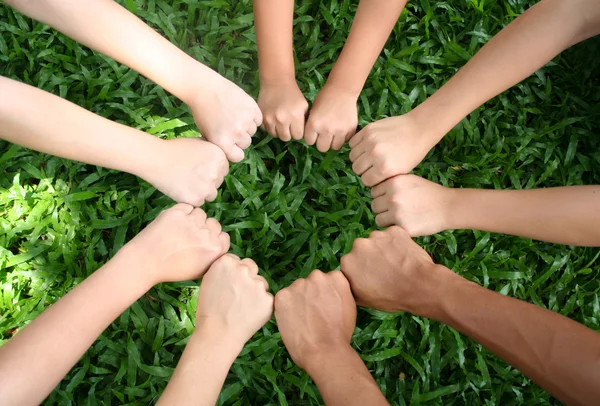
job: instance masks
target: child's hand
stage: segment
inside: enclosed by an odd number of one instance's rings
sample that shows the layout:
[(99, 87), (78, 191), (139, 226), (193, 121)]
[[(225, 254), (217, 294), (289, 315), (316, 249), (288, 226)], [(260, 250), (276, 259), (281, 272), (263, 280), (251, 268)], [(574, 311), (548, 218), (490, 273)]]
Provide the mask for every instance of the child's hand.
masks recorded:
[(335, 150), (341, 149), (344, 143), (354, 135), (356, 131), (358, 122), (357, 99), (355, 95), (340, 88), (333, 85), (326, 84), (316, 97), (309, 115), (304, 132), (304, 136), (305, 142), (309, 145), (314, 145), (316, 141), (317, 149), (321, 152), (326, 152), (331, 148)]
[[(392, 117), (380, 120), (368, 125), (351, 139), (349, 144), (352, 149), (350, 159), (353, 163), (352, 170), (361, 177), (364, 185), (370, 187), (374, 186), (393, 176), (406, 174), (413, 170), (423, 159), (437, 141), (433, 142), (431, 137), (424, 133), (412, 118), (409, 113), (402, 116)], [(435, 120), (435, 116), (430, 119)]]
[(448, 229), (448, 223), (453, 195), (453, 190), (414, 175), (400, 175), (391, 178), (372, 188), (371, 193), (374, 199), (372, 203), (373, 212), (377, 214), (376, 219), (377, 226), (388, 227), (394, 225), (401, 226), (411, 237), (430, 235)]
[(338, 271), (333, 271), (326, 274), (316, 269), (305, 279), (297, 279), (287, 288), (280, 290), (277, 294), (275, 300), (275, 315), (282, 340), (295, 363), (305, 370), (317, 367), (322, 355), (345, 347), (350, 347), (350, 341), (355, 328), (357, 312), (355, 302), (348, 282), (342, 273)]
[(294, 81), (288, 84), (261, 85), (258, 99), (258, 103), (263, 115), (263, 126), (268, 133), (272, 136), (286, 142), (292, 139), (301, 140), (304, 135), (304, 128), (305, 116), (308, 109), (308, 104), (303, 95), (296, 82)]
[(212, 143), (196, 138), (181, 138), (164, 141), (153, 157), (148, 157), (147, 168), (139, 175), (166, 195), (177, 202), (190, 204), (197, 207), (203, 205), (205, 201), (212, 201), (217, 197), (218, 189), (228, 172), (229, 166), (225, 155), (221, 149)]
[(240, 162), (244, 157), (244, 150), (250, 146), (252, 141), (251, 137), (256, 133), (257, 127), (262, 124), (262, 114), (256, 102), (238, 86), (218, 74), (214, 73), (197, 91), (189, 103), (196, 123), (203, 137), (220, 147), (231, 162)]
[(221, 226), (218, 221), (212, 218), (208, 218), (203, 210), (186, 204), (179, 204), (160, 213), (158, 217), (122, 249), (116, 256), (130, 255), (137, 261), (144, 262), (146, 272), (151, 281), (152, 285), (163, 282), (191, 280), (200, 278), (208, 269), (215, 260), (227, 252), (230, 246), (229, 235), (221, 231)]
[(226, 340), (241, 348), (271, 317), (273, 309), (273, 297), (268, 291), (268, 283), (262, 276), (258, 275), (258, 268), (254, 261), (248, 258), (241, 260), (236, 255), (226, 254), (214, 263), (204, 277), (200, 289), (196, 316), (197, 326), (195, 334), (203, 334), (218, 335), (222, 340)]

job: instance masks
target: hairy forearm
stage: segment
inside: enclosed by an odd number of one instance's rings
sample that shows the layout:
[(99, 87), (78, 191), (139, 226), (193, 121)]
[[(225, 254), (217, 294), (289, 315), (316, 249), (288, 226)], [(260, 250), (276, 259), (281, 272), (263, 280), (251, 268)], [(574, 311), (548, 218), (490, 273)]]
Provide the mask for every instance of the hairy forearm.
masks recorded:
[(554, 312), (490, 291), (449, 272), (436, 300), (440, 301), (436, 310), (426, 315), (447, 325), (467, 335), (516, 368), (561, 401), (571, 405), (595, 405), (600, 396), (600, 334)]
[(439, 141), (445, 134), (472, 111), (487, 101), (529, 76), (561, 52), (574, 44), (600, 32), (600, 2), (596, 0), (576, 0), (567, 2), (560, 0), (542, 0), (511, 23), (479, 50), (467, 64), (446, 84), (411, 113), (418, 121), (424, 123), (424, 134), (432, 138), (432, 143)]
[(274, 84), (295, 81), (295, 72), (293, 50), (293, 24), (294, 0), (253, 0), (254, 7), (256, 35), (259, 63), (259, 73), (261, 84)]
[(187, 103), (195, 97), (192, 84), (201, 79), (210, 84), (209, 78), (217, 74), (196, 61), (153, 30), (138, 18), (112, 0), (81, 1), (77, 0), (6, 0), (7, 3), (25, 14), (50, 26), (81, 43), (110, 57), (130, 67), (166, 89)]
[(205, 406), (215, 405), (228, 372), (235, 359), (241, 350), (240, 346), (228, 341), (228, 336), (221, 336), (215, 331), (197, 331), (190, 339), (171, 379), (162, 396), (157, 404), (163, 406), (172, 405), (181, 406), (192, 405)]
[(164, 141), (145, 133), (105, 119), (56, 96), (30, 86), (0, 76), (0, 137), (22, 146), (61, 157), (128, 172), (140, 176), (145, 166), (151, 164), (151, 157), (156, 155)]
[(448, 229), (476, 229), (525, 237), (554, 243), (583, 246), (600, 246), (600, 220), (598, 213), (600, 206), (600, 186), (572, 186), (565, 187), (525, 190), (499, 190), (453, 189), (451, 202)]
[(343, 88), (352, 93), (358, 98), (371, 69), (384, 46), (407, 1), (403, 0), (361, 0), (346, 43), (334, 67), (327, 80), (327, 84)]
[(357, 406), (361, 405), (380, 406), (389, 404), (357, 353), (349, 345), (315, 358), (306, 370), (316, 384), (327, 406)]
[(18, 405), (29, 405), (40, 404), (63, 378), (109, 324), (149, 289), (141, 269), (126, 255), (118, 253), (115, 258), (88, 278), (33, 321), (0, 349), (0, 398), (3, 404)]

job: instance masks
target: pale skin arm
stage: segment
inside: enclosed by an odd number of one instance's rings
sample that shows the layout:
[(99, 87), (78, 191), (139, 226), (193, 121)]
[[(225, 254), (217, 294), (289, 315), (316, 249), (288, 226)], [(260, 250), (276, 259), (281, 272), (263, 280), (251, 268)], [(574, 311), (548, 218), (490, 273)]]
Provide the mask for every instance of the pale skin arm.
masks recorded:
[[(543, 0), (526, 11), (483, 46), (453, 78), (412, 112), (413, 117), (426, 127), (425, 134), (431, 134), (433, 143), (437, 143), (447, 132), (477, 107), (529, 76), (567, 48), (600, 32), (600, 2), (596, 0), (577, 0), (566, 2), (559, 0)], [(432, 115), (438, 119), (431, 120)]]
[(538, 240), (561, 244), (584, 246), (600, 246), (600, 217), (598, 213), (600, 206), (600, 186), (572, 186), (552, 188), (527, 190), (495, 190), (461, 189), (450, 190), (453, 196), (451, 209), (446, 229), (475, 229), (520, 236)]
[(0, 348), (0, 398), (5, 405), (38, 405), (44, 400), (109, 324), (154, 285), (161, 282), (190, 280), (200, 277), (216, 259), (229, 249), (229, 237), (221, 231), (219, 223), (213, 219), (207, 219), (204, 212), (191, 206), (180, 204), (164, 212), (135, 238), (119, 251), (114, 258), (76, 287), (27, 326)]

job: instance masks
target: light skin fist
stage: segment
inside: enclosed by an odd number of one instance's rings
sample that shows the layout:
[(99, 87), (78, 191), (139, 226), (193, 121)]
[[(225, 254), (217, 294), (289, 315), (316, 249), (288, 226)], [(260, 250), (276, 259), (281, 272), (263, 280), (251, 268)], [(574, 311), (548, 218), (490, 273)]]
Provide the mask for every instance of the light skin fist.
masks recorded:
[(282, 339), (292, 358), (297, 365), (306, 370), (311, 368), (314, 361), (319, 359), (319, 354), (327, 353), (345, 346), (350, 347), (350, 341), (355, 328), (357, 310), (348, 282), (342, 273), (338, 271), (333, 271), (326, 274), (316, 269), (305, 279), (299, 279), (295, 281), (287, 288), (280, 290), (275, 297), (275, 316)]
[(304, 132), (304, 136), (305, 142), (309, 145), (315, 145), (320, 152), (325, 152), (331, 149), (337, 150), (341, 149), (345, 142), (355, 134), (358, 122), (357, 97), (356, 95), (338, 86), (326, 84), (316, 97), (307, 120)]
[(453, 194), (453, 190), (411, 174), (395, 176), (372, 188), (371, 193), (373, 198), (372, 209), (376, 216), (377, 226), (384, 227), (395, 225), (402, 227), (411, 237), (430, 235), (448, 229), (448, 222)]
[(262, 123), (262, 114), (255, 100), (235, 84), (214, 72), (202, 85), (188, 104), (193, 114), (196, 123), (203, 137), (221, 148), (230, 162), (240, 162), (244, 157), (244, 150), (252, 144), (252, 137)]
[(373, 231), (368, 239), (359, 238), (355, 240), (351, 252), (341, 258), (341, 270), (349, 281), (356, 300), (359, 305), (387, 312), (407, 312), (426, 317), (434, 310), (440, 288), (449, 278), (457, 275), (444, 267), (436, 265), (428, 254), (410, 238), (407, 232), (396, 225), (384, 231)]
[(148, 157), (148, 167), (139, 175), (176, 202), (189, 204), (197, 207), (202, 205), (207, 201), (213, 201), (217, 196), (217, 190), (222, 183), (229, 170), (229, 165), (224, 153), (220, 148), (213, 144), (198, 138), (181, 138), (163, 141), (161, 147), (157, 150), (154, 157)]
[(221, 231), (221, 226), (217, 220), (207, 217), (204, 211), (187, 204), (179, 204), (161, 212), (157, 218), (124, 247), (117, 255), (133, 255), (145, 263), (149, 280), (152, 285), (163, 282), (167, 282), (191, 280), (199, 278), (204, 274), (215, 260), (227, 252), (230, 246), (229, 235)]
[(350, 159), (353, 163), (352, 168), (355, 173), (360, 176), (364, 185), (370, 187), (374, 186), (396, 175), (407, 174), (415, 168), (423, 159), (435, 143), (431, 141), (431, 137), (424, 133), (416, 121), (411, 117), (409, 113), (402, 116), (392, 117), (380, 120), (368, 125), (353, 137), (349, 144), (351, 148)]
[(261, 84), (258, 100), (258, 104), (263, 114), (263, 128), (272, 136), (286, 142), (292, 139), (301, 140), (304, 135), (304, 126), (305, 118), (308, 108), (308, 103), (304, 97), (296, 82), (294, 81), (288, 83), (270, 84)]
[(234, 255), (228, 254), (223, 256), (214, 263), (204, 277), (200, 289), (196, 317), (198, 334), (218, 331), (222, 337), (232, 340), (239, 346), (243, 346), (271, 317), (273, 310), (273, 297), (268, 291), (268, 283), (262, 276), (258, 275), (258, 267), (254, 261), (247, 258), (242, 260)]

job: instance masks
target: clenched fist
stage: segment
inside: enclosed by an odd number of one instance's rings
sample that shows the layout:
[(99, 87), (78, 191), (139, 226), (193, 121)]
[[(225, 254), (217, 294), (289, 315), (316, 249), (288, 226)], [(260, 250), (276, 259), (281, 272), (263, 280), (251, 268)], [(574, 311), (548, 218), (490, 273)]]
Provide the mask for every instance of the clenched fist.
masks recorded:
[(297, 365), (306, 370), (312, 367), (313, 362), (318, 362), (320, 354), (325, 354), (344, 346), (350, 347), (350, 341), (355, 328), (357, 310), (348, 282), (342, 273), (338, 271), (333, 271), (326, 274), (316, 269), (305, 279), (299, 279), (295, 281), (287, 288), (280, 290), (275, 297), (275, 315), (282, 339), (292, 358)]
[(229, 235), (221, 231), (221, 226), (217, 220), (207, 217), (204, 211), (186, 204), (178, 204), (173, 207), (164, 211), (149, 225), (124, 247), (117, 255), (126, 252), (146, 263), (147, 274), (153, 286), (161, 282), (166, 282), (190, 280), (199, 278), (206, 272), (213, 262), (228, 251), (230, 246)]
[(294, 81), (289, 83), (273, 84), (261, 84), (258, 102), (263, 115), (263, 126), (270, 135), (283, 141), (288, 143), (291, 139), (300, 140), (304, 137), (304, 128), (305, 116), (308, 109), (308, 104), (303, 95), (296, 82)]
[(399, 227), (393, 226), (384, 231), (373, 231), (368, 239), (358, 238), (354, 243), (351, 252), (341, 258), (341, 270), (349, 281), (356, 300), (359, 305), (387, 312), (407, 312), (426, 317), (432, 310), (435, 303), (439, 287), (443, 285), (444, 281), (456, 274), (444, 267), (436, 265), (428, 254), (409, 237), (408, 233)]
[(199, 333), (203, 332), (218, 333), (242, 347), (270, 318), (273, 311), (273, 297), (268, 291), (268, 283), (262, 276), (258, 275), (258, 268), (255, 262), (250, 259), (241, 260), (234, 255), (226, 254), (214, 263), (204, 277), (200, 289), (196, 316)]

